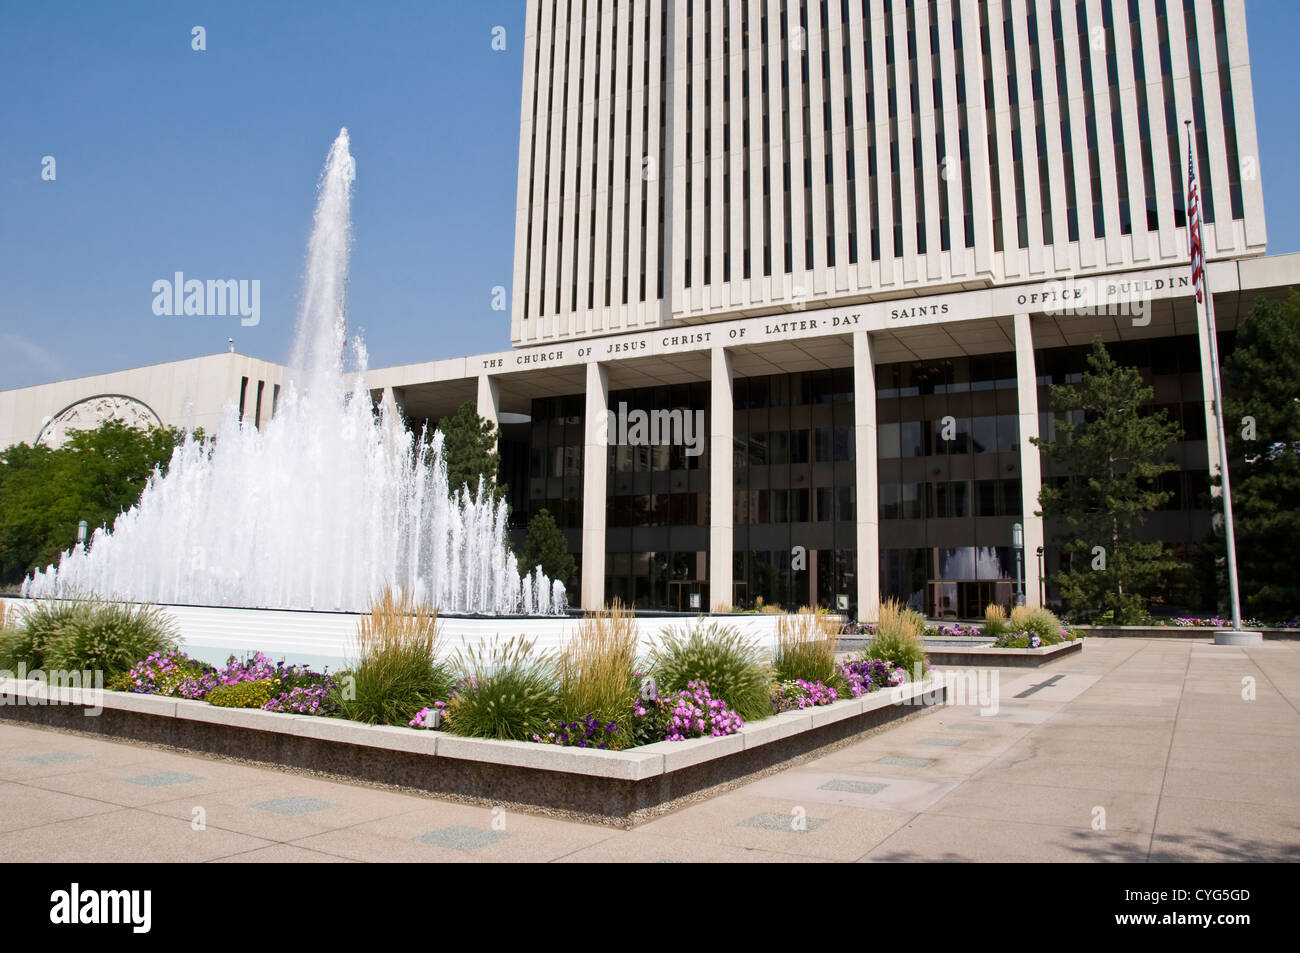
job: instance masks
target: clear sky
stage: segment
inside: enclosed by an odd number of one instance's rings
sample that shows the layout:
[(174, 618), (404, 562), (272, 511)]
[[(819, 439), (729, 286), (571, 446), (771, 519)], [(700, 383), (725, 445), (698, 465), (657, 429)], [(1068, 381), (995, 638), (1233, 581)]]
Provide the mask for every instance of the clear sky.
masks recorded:
[[(511, 288), (524, 20), (522, 0), (374, 2), (68, 2), (64, 0), (5, 0), (0, 7), (0, 389), (221, 352), (231, 336), (239, 352), (281, 362), (288, 355), (319, 172), (338, 128), (348, 126), (357, 163), (349, 323), (363, 332), (375, 367), (509, 348), (509, 313), (492, 310), (493, 288)], [(1300, 131), (1295, 64), (1300, 8), (1296, 0), (1246, 0), (1270, 254), (1300, 250)], [(262, 321), (255, 328), (221, 316), (158, 317), (153, 312), (153, 283), (180, 271), (190, 278), (260, 280)], [(205, 51), (191, 49), (195, 25), (205, 27)], [(504, 27), (505, 51), (492, 49), (495, 27)], [(42, 179), (45, 156), (54, 157), (54, 180)]]

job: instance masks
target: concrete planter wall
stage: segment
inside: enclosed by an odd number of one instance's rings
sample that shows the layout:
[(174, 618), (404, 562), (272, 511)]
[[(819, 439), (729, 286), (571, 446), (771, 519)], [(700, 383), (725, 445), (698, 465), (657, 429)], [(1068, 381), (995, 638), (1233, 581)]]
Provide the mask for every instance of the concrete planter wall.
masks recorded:
[[(1078, 626), (1077, 628), (1089, 636), (1097, 637), (1162, 638), (1207, 639), (1212, 641), (1216, 632), (1223, 631), (1224, 627), (1135, 626)], [(1262, 632), (1264, 640), (1300, 640), (1300, 629), (1255, 627), (1247, 626), (1251, 631)]]
[(731, 736), (659, 743), (617, 752), (450, 736), (442, 732), (369, 725), (337, 719), (215, 707), (202, 702), (147, 695), (53, 687), (29, 680), (0, 680), (0, 719), (135, 741), (413, 790), (470, 802), (498, 805), (628, 828), (682, 804), (946, 701), (946, 688), (932, 681), (914, 683), (825, 706), (785, 713), (750, 724)]
[(967, 647), (961, 646), (927, 647), (927, 657), (931, 664), (939, 666), (968, 667), (994, 666), (1003, 667), (1038, 667), (1082, 651), (1085, 640), (1079, 639), (1073, 642), (1064, 642), (1035, 649), (997, 648), (988, 645)]

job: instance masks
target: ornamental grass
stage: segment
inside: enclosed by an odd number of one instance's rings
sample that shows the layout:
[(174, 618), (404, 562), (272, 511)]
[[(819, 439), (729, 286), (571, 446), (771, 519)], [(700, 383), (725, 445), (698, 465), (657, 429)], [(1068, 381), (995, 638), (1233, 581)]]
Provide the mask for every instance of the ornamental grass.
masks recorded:
[(50, 670), (102, 672), (106, 680), (129, 671), (136, 663), (155, 653), (173, 651), (179, 643), (175, 625), (163, 609), (154, 605), (89, 602), (79, 604), (70, 611), (56, 610), (50, 618), (58, 620), (44, 637), (43, 665)]
[(76, 616), (87, 611), (86, 604), (70, 600), (42, 600), (29, 608), (24, 616), (18, 619), (15, 611), (11, 627), (0, 631), (0, 669), (15, 671), (22, 665), (29, 671), (44, 668), (47, 646), (60, 631)]
[(1008, 631), (1020, 633), (1031, 633), (1039, 636), (1044, 645), (1059, 644), (1069, 632), (1058, 617), (1048, 609), (1040, 607), (1016, 606), (1011, 610)]
[(796, 613), (785, 613), (777, 620), (776, 643), (773, 665), (777, 679), (782, 682), (802, 680), (812, 683), (836, 684), (838, 678), (835, 658), (839, 639), (839, 625), (830, 615), (805, 606)]
[(661, 692), (668, 693), (686, 691), (692, 682), (703, 682), (707, 687), (711, 698), (721, 700), (746, 721), (759, 719), (771, 714), (770, 687), (774, 678), (766, 654), (754, 640), (744, 637), (735, 627), (714, 621), (693, 625), (665, 627), (650, 649), (649, 660), (651, 670)]
[(534, 642), (519, 635), (502, 643), (495, 637), (489, 645), (459, 649), (452, 663), (458, 681), (455, 693), (446, 709), (445, 730), (454, 735), (509, 740), (530, 740), (534, 734), (545, 735), (559, 708), (560, 699), (557, 687), (557, 663), (554, 655), (534, 653)]
[(357, 634), (357, 656), (347, 671), (339, 674), (333, 701), (344, 718), (374, 724), (407, 726), (418, 711), (450, 696), (453, 679), (449, 670), (438, 658), (439, 627), (436, 608), (426, 600), (417, 602), (404, 590), (385, 589), (371, 603), (367, 614), (360, 618)]
[(921, 614), (891, 598), (881, 603), (874, 635), (862, 651), (861, 657), (869, 659), (883, 659), (911, 674), (921, 671), (925, 664), (924, 636), (925, 620)]
[(1006, 612), (1002, 605), (995, 603), (990, 603), (985, 608), (984, 613), (985, 623), (983, 634), (991, 637), (998, 638), (1007, 632), (1009, 625)]
[(586, 723), (594, 719), (604, 726), (617, 725), (622, 731), (608, 732), (604, 739), (612, 749), (628, 747), (633, 743), (629, 727), (639, 685), (636, 662), (639, 637), (633, 612), (616, 599), (607, 608), (584, 615), (575, 634), (560, 654), (556, 662), (560, 716), (564, 722), (570, 724)]

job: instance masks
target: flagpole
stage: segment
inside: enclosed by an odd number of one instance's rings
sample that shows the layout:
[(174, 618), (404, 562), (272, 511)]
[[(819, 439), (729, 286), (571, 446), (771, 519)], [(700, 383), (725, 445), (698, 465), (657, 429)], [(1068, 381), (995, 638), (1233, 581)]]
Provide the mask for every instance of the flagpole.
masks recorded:
[[(1235, 540), (1223, 405), (1221, 379), (1213, 298), (1208, 281), (1209, 268), (1202, 233), (1196, 236), (1201, 242), (1201, 282), (1204, 293), (1204, 307), (1212, 383), (1214, 410), (1217, 432), (1229, 591), (1232, 616), (1232, 633), (1242, 633)], [(1184, 122), (1188, 132), (1189, 156), (1195, 158), (1190, 119)], [(1189, 247), (1192, 240), (1190, 207), (1188, 209)], [(1202, 216), (1198, 214), (1196, 226), (1200, 233)], [(1225, 639), (1230, 645), (1232, 640)]]

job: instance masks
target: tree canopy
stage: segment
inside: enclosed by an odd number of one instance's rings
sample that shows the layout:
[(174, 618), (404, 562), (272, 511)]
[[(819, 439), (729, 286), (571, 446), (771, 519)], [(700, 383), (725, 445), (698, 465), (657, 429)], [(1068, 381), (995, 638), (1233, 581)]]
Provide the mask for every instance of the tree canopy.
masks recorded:
[(1109, 614), (1115, 623), (1138, 620), (1146, 595), (1180, 564), (1172, 559), (1162, 541), (1140, 542), (1135, 533), (1149, 514), (1172, 496), (1156, 487), (1159, 476), (1178, 467), (1165, 459), (1169, 446), (1181, 437), (1181, 429), (1161, 411), (1153, 414), (1143, 407), (1154, 396), (1136, 368), (1117, 365), (1098, 336), (1094, 341), (1080, 385), (1056, 385), (1051, 388), (1050, 406), (1057, 418), (1054, 439), (1031, 438), (1045, 458), (1057, 462), (1068, 476), (1056, 486), (1045, 483), (1040, 494), (1041, 515), (1059, 520), (1064, 529), (1055, 540), (1062, 558), (1060, 570), (1051, 576), (1067, 609), (1076, 615)]
[(144, 431), (112, 418), (92, 430), (70, 431), (65, 443), (57, 450), (41, 445), (14, 444), (0, 452), (0, 583), (15, 584), (33, 569), (58, 561), (59, 554), (76, 543), (78, 521), (86, 520), (91, 530), (114, 522), (118, 514), (136, 504), (154, 468), (166, 469), (174, 448), (183, 438), (182, 430), (153, 428)]
[(547, 509), (541, 508), (529, 521), (520, 567), (521, 571), (530, 572), (539, 565), (548, 577), (568, 585), (576, 569), (576, 562), (568, 551), (566, 542), (553, 517)]
[(481, 475), (487, 492), (499, 498), (505, 494), (506, 486), (497, 482), (500, 455), (496, 449), (498, 430), (492, 422), (480, 416), (473, 401), (464, 401), (453, 416), (441, 418), (436, 428), (444, 434), (443, 454), (448, 467), (449, 487), (453, 492), (466, 485), (472, 493), (476, 491)]
[[(1245, 608), (1253, 615), (1288, 619), (1300, 612), (1300, 563), (1293, 554), (1300, 535), (1300, 294), (1293, 293), (1285, 303), (1259, 298), (1237, 331), (1234, 350), (1222, 365), (1225, 385), (1224, 415), (1241, 596)], [(1220, 556), (1224, 551), (1221, 537), (1215, 542)]]

